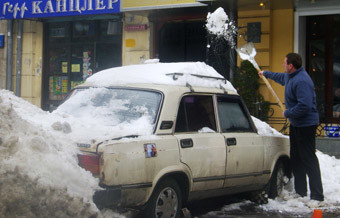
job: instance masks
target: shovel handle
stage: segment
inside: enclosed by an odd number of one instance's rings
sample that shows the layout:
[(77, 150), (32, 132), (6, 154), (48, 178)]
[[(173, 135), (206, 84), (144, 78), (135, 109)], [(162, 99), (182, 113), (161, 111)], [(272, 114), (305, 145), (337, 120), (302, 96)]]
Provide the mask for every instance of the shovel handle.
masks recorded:
[[(285, 111), (285, 108), (277, 95), (273, 89), (269, 82), (265, 76), (261, 76), (262, 80), (263, 80), (270, 91), (275, 98), (283, 112)], [(258, 68), (256, 68), (258, 72), (262, 71)]]

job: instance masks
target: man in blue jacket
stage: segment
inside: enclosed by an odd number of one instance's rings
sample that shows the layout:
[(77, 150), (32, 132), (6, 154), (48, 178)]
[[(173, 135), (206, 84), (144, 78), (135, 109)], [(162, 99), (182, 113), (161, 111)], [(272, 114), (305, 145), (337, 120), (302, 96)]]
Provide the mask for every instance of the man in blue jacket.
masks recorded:
[(285, 56), (283, 66), (286, 73), (276, 73), (268, 71), (259, 71), (259, 77), (264, 76), (284, 86), (285, 86), (285, 103), (287, 109), (283, 112), (283, 116), (289, 119), (290, 123), (290, 153), (292, 168), (294, 176), (294, 183), (296, 193), (303, 197), (307, 195), (307, 189), (306, 174), (308, 175), (311, 194), (310, 196), (312, 200), (320, 201), (324, 200), (322, 183), (320, 169), (318, 159), (315, 153), (315, 135), (317, 126), (319, 123), (319, 117), (316, 104), (316, 96), (313, 82), (308, 74), (302, 66), (302, 60), (300, 55), (295, 53), (290, 53)]

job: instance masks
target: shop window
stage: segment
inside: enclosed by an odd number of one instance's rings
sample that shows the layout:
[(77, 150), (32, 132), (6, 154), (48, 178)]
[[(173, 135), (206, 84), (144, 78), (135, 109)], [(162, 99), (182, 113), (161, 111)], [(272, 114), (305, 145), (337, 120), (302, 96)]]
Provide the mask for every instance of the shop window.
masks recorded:
[(340, 57), (339, 53), (340, 45), (340, 32), (339, 28), (340, 22), (340, 15), (325, 15), (323, 16), (311, 16), (307, 17), (307, 61), (306, 68), (314, 82), (317, 99), (317, 104), (321, 122), (330, 123), (338, 123), (340, 120)]
[(87, 37), (93, 37), (95, 32), (95, 25), (94, 21), (78, 21), (73, 23), (73, 36), (74, 38)]
[(47, 56), (44, 60), (44, 69), (43, 78), (44, 76), (43, 100), (42, 104), (44, 110), (54, 110), (62, 101), (71, 89), (82, 83), (90, 76), (98, 71), (114, 67), (121, 66), (122, 26), (121, 22), (116, 22), (104, 20), (98, 20), (94, 21), (83, 21), (46, 23), (44, 28), (46, 37), (45, 52)]
[(309, 73), (311, 77), (314, 82), (315, 90), (317, 94), (317, 104), (319, 113), (321, 118), (324, 118), (325, 116), (326, 99), (325, 98), (325, 59), (326, 51), (325, 40), (320, 39), (322, 40), (311, 40), (310, 43), (309, 65)]
[(60, 101), (61, 100), (65, 97), (68, 92), (68, 76), (67, 78), (68, 72), (68, 49), (65, 47), (60, 47), (58, 48), (54, 48), (49, 50), (49, 61), (48, 59), (49, 67), (48, 85), (49, 91), (49, 100), (56, 100)]
[(340, 15), (334, 15), (333, 30), (336, 35), (339, 35), (340, 33), (340, 27), (339, 29), (340, 25)]
[(326, 19), (325, 21), (326, 17), (324, 16), (317, 16), (315, 17), (311, 17), (310, 20), (310, 25), (311, 31), (310, 33), (312, 38), (320, 37), (324, 36), (326, 31), (326, 24), (325, 26)]
[(340, 48), (340, 37), (334, 39), (334, 47), (333, 49), (334, 53), (333, 72), (333, 108), (332, 106), (333, 112), (333, 117), (338, 118), (340, 118), (340, 56), (339, 52)]
[(122, 24), (121, 22), (113, 21), (104, 21), (100, 23), (100, 33), (101, 37), (106, 37), (115, 35), (119, 35), (122, 34)]
[(67, 23), (50, 23), (49, 26), (48, 31), (48, 35), (49, 41), (58, 41), (60, 42), (68, 40), (68, 39), (70, 35), (70, 31), (69, 24)]

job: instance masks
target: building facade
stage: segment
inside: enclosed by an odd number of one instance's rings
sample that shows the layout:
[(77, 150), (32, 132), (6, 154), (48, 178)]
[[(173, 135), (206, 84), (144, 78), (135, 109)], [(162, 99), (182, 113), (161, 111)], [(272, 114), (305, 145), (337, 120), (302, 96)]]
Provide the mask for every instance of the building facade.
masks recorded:
[[(323, 123), (340, 124), (340, 61), (337, 50), (340, 45), (340, 3), (336, 0), (297, 0), (281, 1), (273, 0), (267, 1), (241, 0), (217, 1), (195, 0), (142, 1), (122, 0), (67, 0), (53, 1), (49, 0), (37, 1), (7, 0), (0, 3), (1, 10), (0, 19), (0, 40), (3, 34), (3, 47), (0, 42), (0, 88), (11, 90), (20, 96), (45, 110), (52, 110), (58, 106), (70, 89), (82, 82), (90, 75), (104, 69), (118, 66), (142, 63), (146, 59), (159, 58), (161, 62), (186, 61), (204, 61), (211, 65), (221, 74), (232, 81), (236, 63), (241, 63), (234, 50), (222, 43), (215, 48), (209, 48), (210, 39), (204, 26), (208, 12), (212, 12), (219, 7), (223, 7), (231, 19), (237, 22), (238, 29), (237, 46), (241, 46), (252, 40), (257, 50), (256, 60), (262, 69), (278, 72), (284, 71), (282, 65), (285, 54), (295, 51), (302, 55), (305, 67), (313, 79), (316, 86), (320, 116)], [(284, 126), (285, 122), (275, 100), (263, 83), (260, 90), (263, 96), (272, 103), (273, 111), (268, 122), (280, 131)], [(270, 82), (280, 99), (284, 103), (284, 88), (272, 82)]]

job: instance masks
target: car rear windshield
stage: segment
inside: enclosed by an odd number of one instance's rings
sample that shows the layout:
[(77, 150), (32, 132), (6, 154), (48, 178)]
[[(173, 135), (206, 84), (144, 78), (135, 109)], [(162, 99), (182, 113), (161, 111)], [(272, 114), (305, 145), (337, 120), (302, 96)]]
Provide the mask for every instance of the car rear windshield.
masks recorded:
[(57, 111), (69, 114), (75, 117), (89, 117), (89, 119), (98, 121), (105, 125), (117, 125), (124, 122), (131, 122), (140, 119), (147, 119), (151, 124), (155, 124), (162, 99), (162, 95), (158, 92), (146, 90), (142, 90), (121, 88), (95, 88), (81, 88), (73, 90), (68, 99), (63, 104), (58, 107)]

